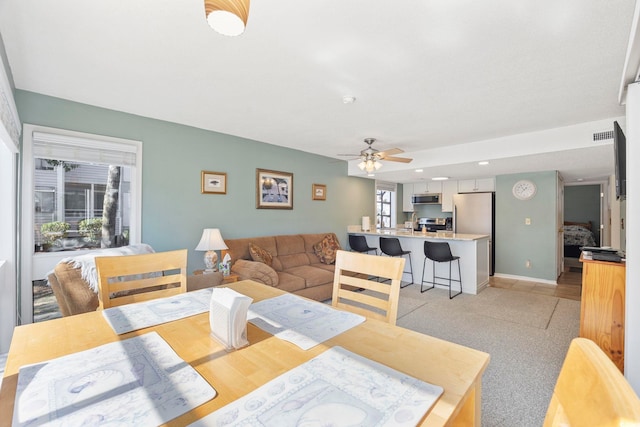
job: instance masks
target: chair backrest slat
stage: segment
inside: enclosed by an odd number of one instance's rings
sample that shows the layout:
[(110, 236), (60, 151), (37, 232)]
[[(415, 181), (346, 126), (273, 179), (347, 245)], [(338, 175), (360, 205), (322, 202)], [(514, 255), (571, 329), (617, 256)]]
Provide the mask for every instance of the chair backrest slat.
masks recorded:
[[(395, 325), (397, 317), (400, 285), (405, 262), (405, 258), (397, 258), (363, 254), (355, 252), (340, 251), (337, 252), (336, 258), (332, 302), (332, 306), (342, 308), (369, 317), (383, 320)], [(382, 283), (368, 279), (372, 276), (390, 280), (390, 283)]]
[(126, 304), (175, 295), (186, 291), (187, 248), (181, 250), (135, 255), (96, 257), (95, 262), (99, 288), (99, 308), (103, 309)]

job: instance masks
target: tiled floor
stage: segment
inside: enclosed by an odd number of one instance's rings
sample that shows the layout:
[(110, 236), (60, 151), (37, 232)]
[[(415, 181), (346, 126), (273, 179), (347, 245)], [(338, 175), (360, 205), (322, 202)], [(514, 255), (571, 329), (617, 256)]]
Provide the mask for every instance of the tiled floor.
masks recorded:
[(544, 283), (535, 282), (495, 277), (490, 277), (490, 286), (500, 288), (502, 288), (547, 295), (580, 301), (581, 297), (581, 269), (575, 268), (567, 267), (558, 280), (558, 285), (552, 285)]

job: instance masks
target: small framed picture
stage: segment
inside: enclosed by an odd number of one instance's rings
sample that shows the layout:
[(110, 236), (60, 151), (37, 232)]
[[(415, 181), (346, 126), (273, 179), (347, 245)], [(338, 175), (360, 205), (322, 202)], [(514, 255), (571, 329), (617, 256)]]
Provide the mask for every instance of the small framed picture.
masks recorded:
[(326, 185), (322, 184), (312, 184), (312, 200), (326, 200)]
[(227, 182), (227, 174), (222, 172), (202, 171), (201, 174), (201, 194), (226, 194)]
[(256, 169), (256, 209), (293, 209), (293, 173), (260, 169)]

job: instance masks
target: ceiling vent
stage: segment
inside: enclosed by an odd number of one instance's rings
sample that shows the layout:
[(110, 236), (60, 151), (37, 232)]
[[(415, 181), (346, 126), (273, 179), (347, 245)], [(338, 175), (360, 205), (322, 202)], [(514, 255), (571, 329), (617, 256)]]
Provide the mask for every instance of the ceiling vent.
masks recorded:
[(600, 142), (614, 139), (614, 132), (613, 130), (609, 130), (607, 131), (597, 132), (593, 133), (593, 142)]

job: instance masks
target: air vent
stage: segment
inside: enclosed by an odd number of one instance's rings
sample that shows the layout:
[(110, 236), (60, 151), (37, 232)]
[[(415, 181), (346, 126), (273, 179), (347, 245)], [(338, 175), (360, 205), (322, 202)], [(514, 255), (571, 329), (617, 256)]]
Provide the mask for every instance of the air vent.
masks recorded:
[(598, 142), (613, 139), (614, 137), (614, 132), (613, 130), (609, 130), (607, 131), (597, 132), (593, 133), (593, 142)]

